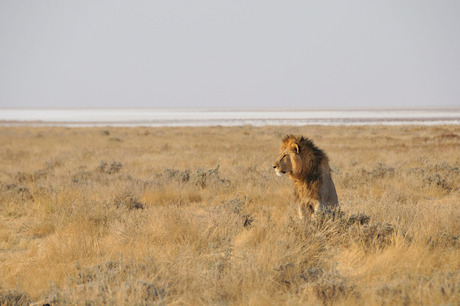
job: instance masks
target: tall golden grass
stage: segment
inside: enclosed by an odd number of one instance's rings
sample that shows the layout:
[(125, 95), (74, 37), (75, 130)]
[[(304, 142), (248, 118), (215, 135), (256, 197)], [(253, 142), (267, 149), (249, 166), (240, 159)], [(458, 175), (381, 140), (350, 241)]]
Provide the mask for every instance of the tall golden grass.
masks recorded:
[[(259, 127), (243, 126), (239, 127), (128, 128), (0, 127), (0, 304), (50, 303), (55, 304), (241, 304), (249, 305), (292, 304), (458, 304), (460, 300), (460, 126)], [(307, 135), (329, 155), (340, 203), (340, 211), (326, 212), (313, 221), (301, 221), (297, 217), (292, 185), (287, 177), (278, 178), (271, 167), (277, 155), (281, 137), (289, 133)]]

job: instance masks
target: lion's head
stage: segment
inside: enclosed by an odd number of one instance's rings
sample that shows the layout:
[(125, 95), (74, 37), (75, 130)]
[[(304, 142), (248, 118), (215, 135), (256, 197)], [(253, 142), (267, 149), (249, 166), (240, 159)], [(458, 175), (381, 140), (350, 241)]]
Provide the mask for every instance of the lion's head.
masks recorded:
[(302, 162), (300, 154), (300, 145), (298, 139), (292, 136), (287, 136), (283, 139), (282, 143), (279, 156), (275, 163), (274, 163), (273, 167), (277, 175), (280, 176), (284, 174), (294, 175), (298, 170)]
[(302, 178), (307, 174), (311, 175), (317, 173), (321, 163), (323, 160), (328, 161), (327, 157), (324, 152), (315, 146), (311, 140), (305, 137), (301, 136), (288, 135), (283, 138), (279, 156), (273, 167), (277, 175), (288, 174), (291, 178), (296, 179)]

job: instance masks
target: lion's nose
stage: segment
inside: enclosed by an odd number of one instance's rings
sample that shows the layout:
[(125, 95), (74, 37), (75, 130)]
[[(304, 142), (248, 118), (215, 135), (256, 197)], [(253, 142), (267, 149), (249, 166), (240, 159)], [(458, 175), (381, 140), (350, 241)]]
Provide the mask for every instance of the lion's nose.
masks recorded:
[(278, 166), (274, 165), (273, 164), (273, 168), (276, 168)]

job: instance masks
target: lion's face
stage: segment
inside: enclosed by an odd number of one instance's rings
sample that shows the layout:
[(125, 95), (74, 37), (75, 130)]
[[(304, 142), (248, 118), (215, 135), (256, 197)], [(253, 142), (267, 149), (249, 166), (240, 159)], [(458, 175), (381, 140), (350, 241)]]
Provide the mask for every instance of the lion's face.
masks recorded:
[(295, 143), (290, 143), (288, 144), (283, 144), (281, 148), (279, 156), (273, 166), (275, 173), (279, 176), (286, 173), (291, 175), (295, 169), (293, 169), (293, 165), (295, 166), (296, 162), (299, 158), (299, 146)]

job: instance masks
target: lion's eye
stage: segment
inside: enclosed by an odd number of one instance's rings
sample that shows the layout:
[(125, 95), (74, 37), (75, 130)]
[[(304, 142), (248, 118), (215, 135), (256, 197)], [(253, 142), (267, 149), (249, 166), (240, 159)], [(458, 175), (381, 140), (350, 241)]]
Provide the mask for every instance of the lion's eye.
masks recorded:
[(288, 156), (286, 155), (284, 155), (281, 160), (282, 160), (286, 157)]

